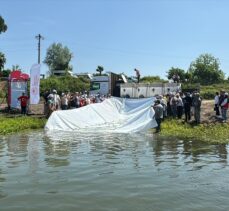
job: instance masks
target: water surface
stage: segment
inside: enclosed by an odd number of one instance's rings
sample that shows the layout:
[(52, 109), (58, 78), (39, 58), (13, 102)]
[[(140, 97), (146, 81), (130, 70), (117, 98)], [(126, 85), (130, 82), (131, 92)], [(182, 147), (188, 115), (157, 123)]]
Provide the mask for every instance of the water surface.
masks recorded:
[(194, 141), (159, 139), (150, 134), (145, 135), (141, 134), (134, 135), (114, 134), (74, 134), (70, 133), (60, 134), (45, 134), (41, 132), (15, 135), (0, 138), (0, 210), (40, 210), (82, 210), (91, 210), (95, 211), (108, 210), (128, 210), (132, 211), (137, 210), (229, 210), (229, 186), (228, 145), (211, 145)]

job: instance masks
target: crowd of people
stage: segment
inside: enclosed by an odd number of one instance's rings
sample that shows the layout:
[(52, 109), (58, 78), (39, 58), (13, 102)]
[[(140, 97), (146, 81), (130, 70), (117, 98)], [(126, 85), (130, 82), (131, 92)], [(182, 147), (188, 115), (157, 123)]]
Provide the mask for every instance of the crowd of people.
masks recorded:
[[(160, 95), (155, 97), (157, 98), (153, 107), (154, 107), (155, 113), (155, 118), (157, 122), (158, 126), (156, 129), (156, 133), (160, 131), (160, 126), (161, 122), (164, 118), (169, 117), (181, 119), (183, 115), (186, 122), (190, 122), (193, 115), (194, 119), (194, 123), (198, 124), (200, 123), (201, 115), (201, 107), (202, 99), (199, 93), (197, 92), (190, 93), (185, 93), (169, 94), (165, 96)], [(223, 122), (227, 122), (227, 111), (229, 107), (229, 102), (228, 93), (224, 91), (220, 91), (220, 93), (216, 92), (215, 98), (214, 101), (214, 110), (216, 113), (216, 117)]]
[[(160, 95), (156, 96), (156, 99), (153, 106), (155, 113), (155, 118), (157, 122), (158, 126), (155, 131), (159, 133), (160, 129), (161, 121), (166, 118), (169, 117), (181, 119), (184, 115), (184, 120), (189, 123), (192, 119), (192, 115), (194, 117), (193, 122), (199, 125), (201, 117), (201, 108), (202, 98), (198, 92), (188, 93), (189, 92), (184, 93), (180, 92), (175, 94)], [(86, 92), (82, 93), (78, 92), (71, 93), (69, 92), (59, 95), (55, 89), (52, 92), (46, 91), (44, 95), (45, 105), (45, 114), (48, 118), (53, 111), (60, 110), (64, 110), (82, 107), (94, 103), (100, 103), (111, 96), (98, 95), (90, 95)], [(214, 110), (216, 113), (216, 117), (226, 123), (227, 117), (227, 111), (229, 106), (229, 102), (228, 93), (221, 90), (220, 92), (216, 92), (214, 100)], [(23, 93), (18, 99), (21, 103), (21, 110), (22, 114), (26, 115), (26, 108), (27, 102), (29, 98)]]
[(201, 98), (199, 93), (198, 92), (188, 93), (189, 92), (185, 93), (179, 92), (181, 93), (172, 94), (168, 94), (164, 96), (160, 95), (156, 96), (156, 98), (155, 103), (153, 107), (155, 111), (155, 118), (157, 122), (158, 126), (156, 129), (156, 133), (160, 131), (160, 125), (162, 120), (168, 117), (176, 118), (181, 119), (184, 114), (185, 118), (186, 123), (187, 122), (191, 121), (192, 114), (194, 117), (194, 122), (198, 124), (200, 123), (200, 115), (202, 98)]
[(69, 109), (78, 108), (85, 106), (89, 104), (95, 103), (99, 103), (110, 97), (109, 95), (107, 96), (98, 94), (96, 95), (90, 95), (86, 92), (82, 93), (81, 92), (77, 92), (71, 93), (72, 92), (62, 93), (60, 96), (55, 89), (50, 93), (49, 91), (46, 91), (43, 97), (44, 97), (45, 103), (45, 113), (48, 118), (54, 110), (65, 110)]

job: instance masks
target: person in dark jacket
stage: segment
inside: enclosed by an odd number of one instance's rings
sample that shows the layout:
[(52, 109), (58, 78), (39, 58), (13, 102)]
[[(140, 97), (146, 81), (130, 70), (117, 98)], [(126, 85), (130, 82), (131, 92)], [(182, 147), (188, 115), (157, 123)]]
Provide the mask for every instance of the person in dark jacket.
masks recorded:
[(225, 91), (223, 90), (221, 90), (220, 93), (219, 100), (218, 105), (219, 103), (220, 113), (222, 113), (222, 108), (221, 104), (223, 103), (225, 97), (224, 93), (225, 95)]
[(219, 106), (219, 102), (220, 96), (218, 92), (216, 92), (215, 95), (214, 102), (215, 106), (214, 109), (216, 113), (216, 116), (219, 116), (220, 115)]
[(192, 99), (190, 96), (190, 93), (186, 93), (184, 99), (184, 105), (185, 119), (186, 122), (191, 120), (191, 113)]

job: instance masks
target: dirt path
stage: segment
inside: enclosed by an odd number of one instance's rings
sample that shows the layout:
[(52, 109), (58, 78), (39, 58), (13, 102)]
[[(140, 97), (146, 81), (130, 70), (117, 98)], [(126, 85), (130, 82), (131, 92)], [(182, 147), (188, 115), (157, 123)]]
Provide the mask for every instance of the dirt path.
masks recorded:
[(204, 100), (202, 101), (201, 112), (201, 122), (206, 123), (214, 122), (218, 121), (215, 117), (214, 104), (214, 100)]

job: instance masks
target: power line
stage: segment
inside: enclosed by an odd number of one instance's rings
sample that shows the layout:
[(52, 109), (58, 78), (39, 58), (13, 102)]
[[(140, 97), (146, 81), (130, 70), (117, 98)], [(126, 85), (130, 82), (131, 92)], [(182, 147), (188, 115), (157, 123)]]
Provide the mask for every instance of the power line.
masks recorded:
[(38, 39), (38, 64), (40, 64), (40, 41), (41, 39), (44, 40), (44, 37), (40, 35), (42, 34), (39, 34), (34, 38)]

